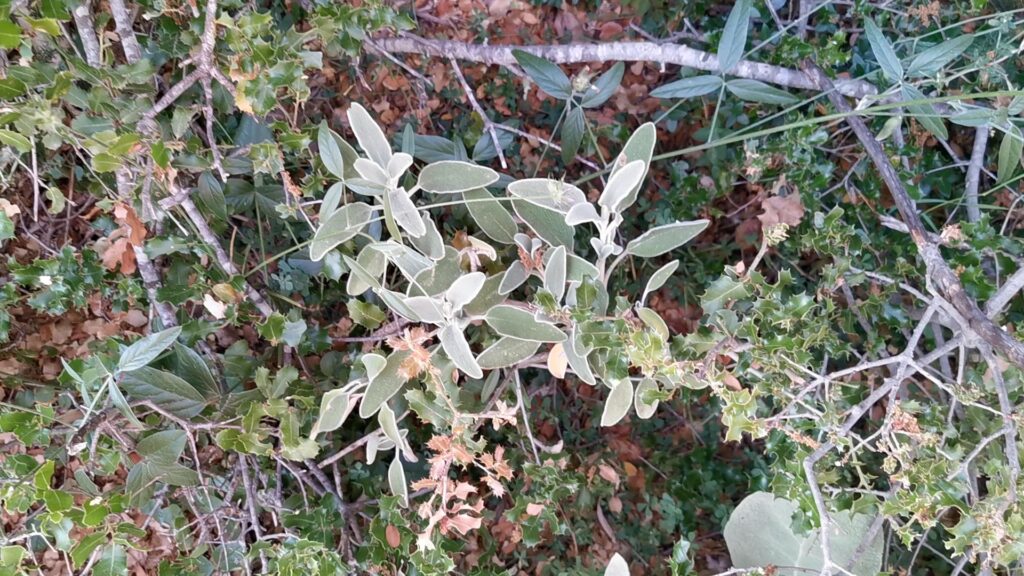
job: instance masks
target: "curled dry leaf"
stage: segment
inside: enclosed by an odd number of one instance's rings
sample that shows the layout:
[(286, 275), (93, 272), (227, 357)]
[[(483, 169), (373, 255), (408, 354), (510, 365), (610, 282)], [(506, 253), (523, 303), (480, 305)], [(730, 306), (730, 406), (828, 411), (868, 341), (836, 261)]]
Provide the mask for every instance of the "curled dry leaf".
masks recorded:
[(550, 350), (547, 361), (547, 366), (550, 373), (555, 377), (559, 379), (564, 379), (566, 372), (568, 363), (564, 348), (562, 343), (556, 343)]
[(792, 193), (786, 196), (773, 196), (766, 199), (762, 202), (763, 213), (758, 215), (763, 231), (777, 224), (786, 224), (792, 227), (798, 226), (804, 214), (804, 207), (798, 193)]

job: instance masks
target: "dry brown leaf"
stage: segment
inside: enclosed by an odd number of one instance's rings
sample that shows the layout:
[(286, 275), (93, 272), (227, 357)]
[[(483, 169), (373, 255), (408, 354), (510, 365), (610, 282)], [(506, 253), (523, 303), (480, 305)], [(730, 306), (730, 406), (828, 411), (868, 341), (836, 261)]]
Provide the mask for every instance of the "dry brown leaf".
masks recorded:
[(558, 379), (564, 379), (567, 368), (567, 358), (562, 343), (555, 343), (552, 347), (548, 355), (547, 366), (550, 373)]
[(386, 538), (388, 545), (394, 548), (398, 548), (401, 543), (401, 537), (398, 529), (393, 525), (389, 524), (386, 528), (385, 532)]
[(786, 224), (792, 227), (798, 226), (804, 214), (804, 207), (799, 194), (792, 193), (786, 196), (775, 196), (765, 199), (762, 203), (763, 214), (757, 215), (762, 225), (762, 230), (778, 224)]
[(545, 505), (538, 503), (529, 503), (526, 508), (527, 515), (532, 516), (537, 516), (542, 513), (545, 509)]

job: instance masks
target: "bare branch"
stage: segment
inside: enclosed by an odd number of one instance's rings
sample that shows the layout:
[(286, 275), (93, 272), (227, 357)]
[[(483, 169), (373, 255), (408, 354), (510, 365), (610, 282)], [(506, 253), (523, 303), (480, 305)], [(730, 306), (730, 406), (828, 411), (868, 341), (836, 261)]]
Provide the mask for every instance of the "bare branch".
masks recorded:
[(99, 43), (95, 28), (95, 23), (93, 18), (88, 0), (84, 0), (72, 9), (72, 15), (79, 33), (85, 55), (86, 62), (93, 67), (97, 67), (101, 66), (102, 62)]
[(142, 56), (141, 48), (135, 36), (133, 28), (134, 20), (123, 0), (110, 0), (109, 5), (114, 18), (116, 30), (121, 41), (122, 48), (124, 52), (126, 60), (130, 63), (138, 62)]
[[(427, 39), (411, 35), (396, 38), (381, 38), (375, 40), (379, 47), (394, 54), (402, 53), (455, 59), (509, 67), (517, 65), (512, 50), (521, 50), (560, 64), (599, 62), (637, 61), (677, 65), (717, 73), (721, 71), (717, 55), (678, 44), (660, 44), (652, 42), (622, 42), (524, 46), (481, 45), (455, 41)], [(799, 89), (818, 90), (820, 86), (806, 73), (773, 65), (745, 60), (739, 63), (731, 73), (736, 76)], [(877, 94), (877, 88), (868, 82), (857, 80), (842, 80), (835, 84), (841, 94), (858, 98)]]
[(805, 60), (804, 67), (810, 78), (817, 83), (819, 89), (826, 91), (829, 99), (838, 111), (847, 115), (846, 122), (850, 125), (880, 173), (892, 196), (926, 267), (928, 279), (933, 283), (940, 295), (952, 305), (953, 309), (963, 317), (969, 329), (986, 343), (1006, 356), (1017, 366), (1024, 367), (1024, 343), (1019, 342), (992, 321), (966, 292), (956, 275), (942, 257), (939, 247), (930, 238), (921, 221), (913, 201), (881, 145), (860, 117), (852, 114), (851, 106), (833, 88), (833, 83), (811, 60)]
[(971, 158), (966, 177), (966, 187), (965, 196), (968, 218), (969, 222), (978, 222), (981, 216), (978, 203), (978, 191), (980, 176), (984, 163), (989, 135), (989, 127), (986, 125), (976, 128)]

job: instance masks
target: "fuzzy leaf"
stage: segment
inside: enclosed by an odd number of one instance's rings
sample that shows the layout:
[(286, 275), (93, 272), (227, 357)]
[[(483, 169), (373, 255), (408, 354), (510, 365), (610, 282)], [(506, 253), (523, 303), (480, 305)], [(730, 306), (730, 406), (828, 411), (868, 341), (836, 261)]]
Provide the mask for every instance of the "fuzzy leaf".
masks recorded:
[(523, 340), (529, 340), (539, 342), (560, 342), (566, 339), (565, 334), (553, 324), (537, 321), (531, 313), (523, 309), (507, 305), (499, 305), (490, 309), (485, 317), (486, 323), (499, 334)]
[(691, 240), (706, 228), (709, 223), (707, 219), (685, 222), (677, 222), (652, 229), (627, 244), (626, 251), (631, 254), (642, 257), (655, 257), (679, 247)]
[(383, 170), (388, 166), (392, 156), (391, 147), (384, 133), (364, 107), (357, 103), (352, 103), (348, 111), (348, 118), (353, 131), (361, 148), (366, 152), (367, 156)]
[(603, 411), (601, 421), (601, 427), (613, 426), (622, 420), (628, 412), (632, 405), (634, 394), (633, 384), (629, 378), (623, 378), (614, 384), (606, 400)]
[(499, 177), (498, 173), (489, 168), (468, 162), (452, 161), (442, 161), (433, 163), (423, 168), (419, 175), (418, 184), (425, 191), (438, 194), (453, 194), (486, 187), (498, 181)]
[(373, 212), (372, 208), (365, 203), (358, 202), (344, 205), (332, 213), (326, 220), (321, 222), (310, 244), (310, 260), (319, 261), (331, 250), (356, 236), (369, 221)]

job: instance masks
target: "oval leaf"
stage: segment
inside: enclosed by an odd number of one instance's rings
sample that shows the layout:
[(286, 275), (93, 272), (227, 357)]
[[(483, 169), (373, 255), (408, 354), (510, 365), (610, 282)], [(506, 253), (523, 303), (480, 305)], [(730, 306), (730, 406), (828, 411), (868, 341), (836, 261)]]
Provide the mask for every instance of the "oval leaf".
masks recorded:
[(699, 76), (684, 78), (661, 86), (651, 91), (650, 96), (658, 98), (671, 99), (681, 99), (697, 97), (709, 94), (720, 90), (724, 82), (720, 76), (708, 75)]
[(633, 384), (629, 378), (625, 378), (615, 383), (611, 390), (606, 401), (602, 415), (601, 422), (602, 427), (613, 426), (622, 420), (628, 412), (632, 405), (634, 394)]
[(572, 93), (572, 84), (561, 68), (545, 59), (521, 50), (512, 50), (513, 56), (534, 83), (549, 95), (562, 100), (568, 100)]
[(448, 324), (441, 330), (439, 339), (445, 352), (455, 365), (464, 373), (471, 378), (477, 379), (482, 378), (483, 374), (462, 331), (454, 324)]
[(525, 340), (509, 337), (502, 337), (480, 354), (477, 358), (478, 365), (484, 369), (497, 369), (512, 366), (529, 358), (535, 354), (539, 348), (541, 343), (533, 340)]
[(742, 57), (747, 39), (752, 0), (738, 0), (731, 11), (724, 28), (717, 50), (720, 71), (724, 74), (730, 72), (738, 64)]
[(347, 114), (351, 127), (361, 148), (366, 152), (367, 156), (383, 170), (388, 166), (392, 156), (391, 148), (384, 133), (364, 107), (357, 103), (353, 103), (350, 107)]
[(499, 334), (523, 340), (529, 340), (539, 342), (561, 342), (566, 340), (566, 335), (553, 324), (537, 321), (531, 313), (518, 307), (506, 305), (499, 305), (490, 309), (485, 317), (486, 323)]
[(314, 261), (320, 261), (329, 251), (356, 236), (369, 221), (373, 210), (368, 204), (358, 203), (348, 204), (334, 211), (326, 220), (322, 221), (313, 238), (310, 245), (310, 259)]
[(703, 231), (709, 224), (709, 220), (698, 220), (687, 222), (677, 222), (652, 229), (627, 244), (626, 251), (630, 254), (641, 257), (654, 257), (668, 252), (686, 243)]
[(726, 87), (729, 92), (741, 99), (746, 101), (770, 104), (786, 105), (800, 102), (798, 98), (785, 91), (756, 80), (746, 79), (737, 79), (727, 82)]
[(451, 194), (469, 191), (480, 188), (484, 188), (496, 182), (499, 178), (498, 173), (489, 168), (471, 163), (458, 161), (444, 161), (431, 164), (423, 168), (419, 175), (418, 184), (424, 191), (440, 194)]

